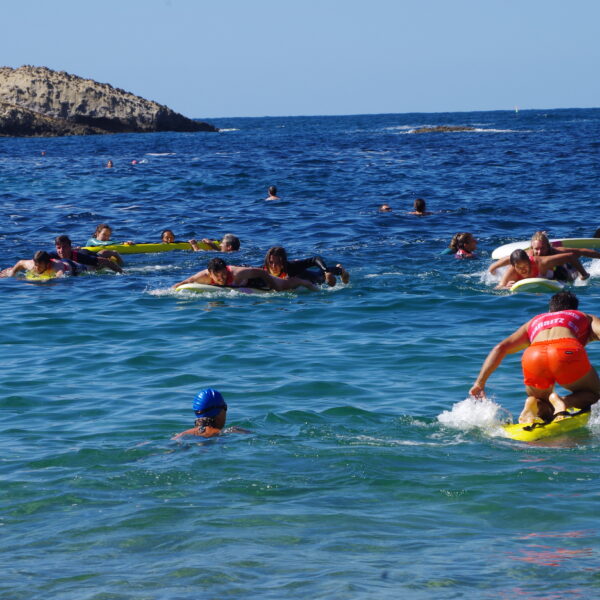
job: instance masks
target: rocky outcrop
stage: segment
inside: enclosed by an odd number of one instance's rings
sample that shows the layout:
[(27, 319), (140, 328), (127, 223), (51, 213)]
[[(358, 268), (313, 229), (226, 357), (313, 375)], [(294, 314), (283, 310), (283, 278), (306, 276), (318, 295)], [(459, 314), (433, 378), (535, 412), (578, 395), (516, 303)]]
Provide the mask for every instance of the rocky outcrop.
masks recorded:
[(173, 111), (167, 107), (117, 88), (63, 72), (59, 72), (43, 67), (24, 66), (17, 69), (6, 67), (0, 68), (0, 135), (19, 136), (38, 136), (81, 135), (105, 133), (175, 131), (219, 131), (208, 123), (195, 121)]
[(475, 131), (475, 128), (466, 126), (425, 126), (412, 130), (411, 133), (419, 133), (442, 132), (456, 132), (471, 131)]

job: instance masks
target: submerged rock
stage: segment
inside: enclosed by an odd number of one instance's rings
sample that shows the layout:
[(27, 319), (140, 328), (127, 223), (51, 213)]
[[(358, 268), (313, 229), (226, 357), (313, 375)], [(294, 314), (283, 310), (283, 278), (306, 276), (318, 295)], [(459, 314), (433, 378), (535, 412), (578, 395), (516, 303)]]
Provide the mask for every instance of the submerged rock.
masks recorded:
[(461, 126), (425, 126), (412, 130), (411, 133), (419, 133), (442, 132), (454, 132), (471, 131), (475, 131), (475, 127)]
[(117, 88), (63, 72), (54, 71), (45, 67), (24, 66), (17, 69), (5, 67), (0, 68), (0, 135), (17, 136), (52, 136), (136, 132), (181, 131), (219, 131), (215, 127), (207, 123), (192, 120), (164, 106)]

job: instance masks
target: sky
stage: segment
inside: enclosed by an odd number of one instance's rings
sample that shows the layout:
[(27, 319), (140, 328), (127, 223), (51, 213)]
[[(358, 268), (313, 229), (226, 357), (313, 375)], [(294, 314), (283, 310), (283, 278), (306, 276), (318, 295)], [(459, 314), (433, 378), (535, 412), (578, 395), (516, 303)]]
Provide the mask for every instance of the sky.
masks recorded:
[(25, 64), (45, 66), (113, 85), (165, 105), (191, 118), (360, 114), (549, 108), (596, 107), (600, 105), (600, 0), (99, 0), (23, 0), (3, 2), (0, 66), (18, 67)]

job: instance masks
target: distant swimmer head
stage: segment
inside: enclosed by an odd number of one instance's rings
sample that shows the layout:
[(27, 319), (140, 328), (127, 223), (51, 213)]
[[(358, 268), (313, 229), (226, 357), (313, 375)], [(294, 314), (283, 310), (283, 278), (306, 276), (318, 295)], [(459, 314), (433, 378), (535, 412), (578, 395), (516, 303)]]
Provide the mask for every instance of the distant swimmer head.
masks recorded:
[(278, 195), (277, 194), (277, 187), (273, 185), (269, 187), (268, 190), (269, 195), (274, 196)]
[(477, 241), (471, 233), (467, 232), (462, 232), (454, 235), (450, 243), (450, 249), (455, 253), (462, 250), (468, 253), (471, 253), (475, 251), (477, 246)]
[(112, 230), (110, 226), (106, 223), (102, 223), (97, 226), (95, 230), (94, 236), (97, 240), (104, 241), (109, 241), (112, 234)]
[(208, 388), (200, 391), (193, 400), (193, 409), (197, 418), (209, 418), (217, 416), (222, 410), (227, 410), (227, 405), (221, 393), (213, 388)]
[(114, 165), (112, 160), (108, 160), (107, 164), (106, 165), (107, 168), (113, 168)]
[(564, 310), (577, 310), (579, 305), (579, 301), (576, 295), (566, 289), (553, 295), (550, 300), (549, 305), (549, 312), (556, 312)]
[(162, 231), (161, 235), (161, 239), (162, 243), (174, 243), (175, 241), (175, 237), (173, 231), (169, 229), (166, 229)]
[(240, 241), (238, 237), (234, 235), (229, 233), (224, 236), (221, 242), (220, 247), (221, 251), (225, 252), (229, 252), (238, 251), (240, 247)]
[(552, 247), (546, 232), (542, 231), (537, 231), (532, 235), (531, 242), (531, 248), (534, 256), (546, 256), (551, 253)]
[(379, 212), (391, 212), (392, 210), (391, 206), (388, 204), (383, 203), (379, 208)]
[(414, 202), (413, 208), (415, 212), (420, 213), (422, 213), (426, 211), (426, 203), (424, 199), (422, 198), (416, 198)]

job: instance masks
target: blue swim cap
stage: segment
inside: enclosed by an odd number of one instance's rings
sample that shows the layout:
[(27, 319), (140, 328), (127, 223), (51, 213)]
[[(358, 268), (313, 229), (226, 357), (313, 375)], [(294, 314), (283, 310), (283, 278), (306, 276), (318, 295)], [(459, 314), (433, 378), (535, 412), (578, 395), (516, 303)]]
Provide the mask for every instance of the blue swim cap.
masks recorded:
[(193, 402), (193, 409), (197, 417), (214, 417), (224, 408), (228, 408), (221, 393), (216, 390), (211, 388), (207, 388), (198, 393)]

